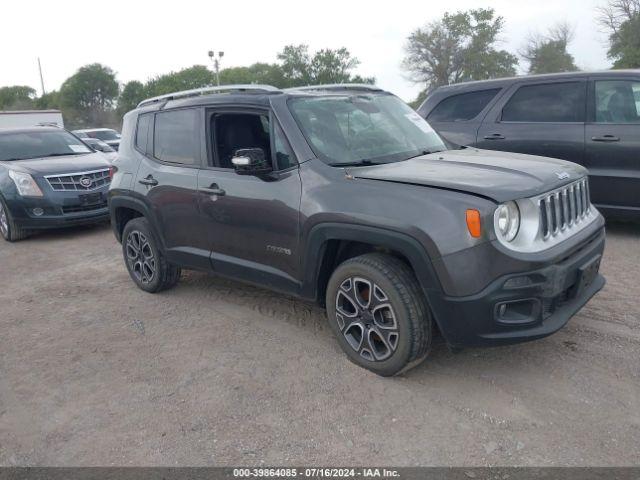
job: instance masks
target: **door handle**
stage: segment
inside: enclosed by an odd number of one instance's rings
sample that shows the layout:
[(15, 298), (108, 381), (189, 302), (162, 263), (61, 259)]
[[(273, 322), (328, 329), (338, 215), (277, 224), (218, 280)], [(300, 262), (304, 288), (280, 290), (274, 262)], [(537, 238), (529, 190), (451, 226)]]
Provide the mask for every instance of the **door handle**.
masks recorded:
[(213, 195), (224, 196), (226, 193), (224, 189), (219, 188), (219, 187), (217, 183), (213, 183), (208, 187), (201, 187), (200, 186), (199, 191), (209, 194)]
[(592, 137), (592, 141), (601, 142), (615, 142), (620, 141), (619, 137), (613, 135), (607, 134), (608, 135), (598, 136), (594, 136)]
[(504, 137), (503, 135), (498, 133), (494, 133), (494, 134), (484, 136), (483, 138), (487, 140), (500, 140), (505, 139), (505, 135)]
[(139, 183), (148, 186), (154, 186), (158, 185), (159, 182), (155, 179), (153, 177), (150, 173), (148, 176), (143, 179), (139, 179)]

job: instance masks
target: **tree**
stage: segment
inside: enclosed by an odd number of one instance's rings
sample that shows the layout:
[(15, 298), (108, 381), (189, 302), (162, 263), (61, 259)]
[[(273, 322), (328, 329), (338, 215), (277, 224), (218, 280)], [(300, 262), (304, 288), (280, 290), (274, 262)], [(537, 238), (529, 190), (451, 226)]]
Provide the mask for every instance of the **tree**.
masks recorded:
[(32, 108), (33, 102), (37, 92), (32, 87), (26, 86), (17, 86), (0, 87), (0, 110), (9, 109), (27, 109)]
[(49, 92), (42, 95), (35, 100), (35, 108), (44, 110), (49, 109), (61, 109), (60, 95), (58, 91), (54, 90)]
[(574, 57), (566, 50), (573, 37), (573, 32), (570, 26), (564, 22), (551, 28), (546, 36), (534, 35), (530, 36), (526, 45), (520, 54), (529, 64), (528, 74), (534, 74), (553, 73), (560, 72), (575, 71), (579, 69), (574, 62)]
[(334, 49), (322, 49), (316, 52), (311, 56), (308, 51), (308, 45), (288, 45), (277, 55), (283, 74), (285, 87), (292, 87), (316, 84), (339, 83), (374, 83), (374, 77), (364, 78), (358, 75), (352, 75), (351, 71), (357, 67), (360, 63), (356, 57), (352, 57), (350, 53), (346, 48)]
[(599, 9), (600, 15), (599, 22), (608, 30), (609, 34), (610, 47), (608, 53), (608, 57), (614, 60), (614, 68), (640, 68), (640, 0), (610, 0), (608, 5)]
[(200, 65), (196, 65), (183, 69), (177, 72), (172, 72), (153, 78), (146, 83), (145, 88), (147, 96), (155, 96), (180, 91), (210, 86), (214, 84), (214, 75), (206, 66)]
[(97, 63), (82, 67), (62, 84), (60, 91), (60, 102), (70, 125), (77, 126), (91, 125), (92, 126), (104, 124), (110, 116), (109, 114), (118, 96), (119, 88), (115, 73), (110, 68)]
[(227, 68), (220, 71), (220, 82), (222, 85), (229, 84), (250, 84), (254, 83), (271, 85), (280, 88), (286, 87), (284, 73), (282, 69), (279, 65), (259, 62), (246, 67), (237, 67)]
[(473, 80), (480, 80), (515, 75), (518, 58), (507, 51), (497, 49), (498, 37), (505, 25), (502, 16), (495, 17), (494, 9), (475, 9), (453, 14), (445, 13), (441, 19), (416, 30), (410, 34), (405, 49), (406, 55), (402, 65), (409, 73), (412, 80), (418, 83), (425, 83), (427, 92), (442, 85)]
[(147, 97), (145, 86), (140, 81), (134, 80), (125, 84), (118, 98), (118, 105), (117, 110), (119, 115), (122, 116), (129, 111), (135, 109), (138, 103)]

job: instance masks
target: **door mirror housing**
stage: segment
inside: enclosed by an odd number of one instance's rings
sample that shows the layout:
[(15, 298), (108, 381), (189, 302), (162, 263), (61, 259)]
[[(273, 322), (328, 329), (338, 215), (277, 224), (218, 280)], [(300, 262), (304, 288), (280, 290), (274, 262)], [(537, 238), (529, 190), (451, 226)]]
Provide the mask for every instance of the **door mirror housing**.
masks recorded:
[(270, 163), (266, 158), (264, 150), (260, 148), (249, 148), (245, 149), (237, 149), (231, 161), (235, 168), (236, 173), (242, 175), (262, 175), (270, 173), (272, 171), (272, 167)]

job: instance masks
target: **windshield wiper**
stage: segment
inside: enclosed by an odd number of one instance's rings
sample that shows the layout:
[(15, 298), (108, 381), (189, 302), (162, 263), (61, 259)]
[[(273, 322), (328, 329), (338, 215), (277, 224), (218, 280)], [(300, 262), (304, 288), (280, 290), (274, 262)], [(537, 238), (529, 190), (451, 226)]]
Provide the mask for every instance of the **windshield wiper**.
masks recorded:
[(366, 166), (380, 164), (386, 162), (374, 162), (368, 159), (363, 159), (361, 160), (349, 162), (333, 163), (330, 165), (339, 167), (354, 166)]
[(90, 153), (92, 152), (72, 152), (70, 153), (52, 153), (44, 155), (42, 155), (43, 158), (46, 157), (69, 156), (76, 155), (85, 155)]
[(423, 150), (419, 153), (415, 155), (409, 157), (404, 160), (407, 160), (434, 153), (442, 151), (443, 150), (425, 150), (427, 149)]

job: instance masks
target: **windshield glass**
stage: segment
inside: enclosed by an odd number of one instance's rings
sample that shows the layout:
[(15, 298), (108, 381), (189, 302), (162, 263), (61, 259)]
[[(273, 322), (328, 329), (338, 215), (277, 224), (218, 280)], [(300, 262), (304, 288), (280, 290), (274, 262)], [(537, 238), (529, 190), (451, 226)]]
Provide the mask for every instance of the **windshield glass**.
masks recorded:
[(349, 96), (336, 96), (297, 98), (290, 101), (290, 108), (300, 127), (316, 155), (326, 162), (333, 165), (355, 163), (381, 163), (404, 160), (425, 153), (445, 150), (446, 146), (425, 120), (398, 98), (390, 94), (359, 95)]
[(6, 161), (55, 156), (89, 154), (91, 150), (77, 138), (66, 131), (62, 130), (58, 131), (22, 132), (0, 134), (0, 161)]
[(116, 140), (120, 139), (121, 135), (113, 130), (100, 130), (98, 131), (90, 132), (89, 135), (94, 138), (96, 138), (105, 141)]

